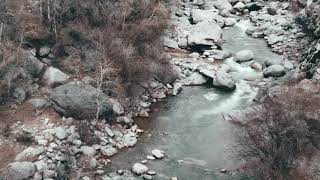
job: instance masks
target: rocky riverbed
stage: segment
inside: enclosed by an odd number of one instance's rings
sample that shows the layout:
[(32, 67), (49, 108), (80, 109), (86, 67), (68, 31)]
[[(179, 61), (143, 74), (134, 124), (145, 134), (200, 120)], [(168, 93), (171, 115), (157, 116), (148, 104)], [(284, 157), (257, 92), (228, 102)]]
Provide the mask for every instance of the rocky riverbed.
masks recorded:
[[(243, 162), (233, 159), (228, 147), (234, 143), (231, 125), (222, 118), (221, 114), (234, 112), (250, 106), (259, 88), (267, 87), (278, 79), (300, 75), (294, 70), (298, 65), (299, 52), (308, 41), (306, 36), (298, 25), (294, 23), (296, 16), (290, 10), (290, 3), (284, 2), (221, 0), (182, 0), (172, 7), (170, 20), (171, 28), (164, 33), (164, 45), (167, 49), (167, 55), (178, 78), (174, 83), (167, 84), (154, 80), (141, 84), (142, 90), (141, 96), (136, 100), (134, 110), (127, 112), (118, 100), (110, 97), (90, 85), (94, 80), (86, 76), (80, 79), (71, 77), (55, 67), (44, 68), (38, 57), (50, 58), (50, 48), (45, 46), (36, 51), (25, 52), (26, 58), (34, 63), (37, 71), (44, 71), (41, 81), (45, 84), (33, 98), (26, 100), (26, 91), (22, 89), (15, 89), (15, 96), (24, 106), (33, 109), (36, 113), (37, 123), (26, 119), (13, 125), (14, 137), (26, 137), (33, 140), (29, 144), (15, 145), (17, 138), (8, 139), (1, 137), (0, 147), (13, 145), (14, 156), (2, 163), (8, 165), (2, 168), (6, 179), (57, 179), (66, 174), (77, 179), (170, 179), (194, 179), (198, 177), (205, 179), (239, 177), (237, 174)], [(140, 129), (134, 121), (136, 117), (145, 117), (140, 123), (150, 125)], [(93, 119), (97, 117), (106, 119), (101, 121), (92, 120), (79, 126), (78, 119)], [(153, 103), (159, 112), (150, 111)], [(99, 109), (95, 111), (98, 103)], [(48, 107), (51, 111), (47, 112)]]

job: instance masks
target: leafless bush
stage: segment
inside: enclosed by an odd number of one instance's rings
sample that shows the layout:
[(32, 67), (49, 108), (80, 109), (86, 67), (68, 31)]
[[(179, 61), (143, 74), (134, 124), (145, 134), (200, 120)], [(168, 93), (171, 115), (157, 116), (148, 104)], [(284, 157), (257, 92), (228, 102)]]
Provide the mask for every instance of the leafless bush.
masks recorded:
[(261, 179), (277, 179), (281, 180), (288, 179), (297, 179), (293, 174), (296, 165), (295, 160), (300, 156), (308, 155), (318, 148), (319, 138), (320, 137), (319, 128), (320, 120), (311, 118), (307, 114), (314, 111), (315, 109), (320, 108), (319, 97), (315, 94), (296, 88), (291, 87), (289, 90), (287, 89), (279, 93), (275, 96), (269, 96), (264, 100), (262, 108), (253, 113), (247, 115), (246, 118), (251, 119), (246, 123), (242, 123), (238, 124), (240, 128), (238, 143), (240, 157), (244, 158), (250, 162), (256, 164), (251, 167), (254, 174)]
[(80, 140), (88, 145), (99, 144), (100, 142), (100, 140), (94, 133), (91, 129), (90, 127), (90, 123), (88, 121), (84, 121), (85, 120), (81, 121), (77, 121), (74, 123), (76, 127), (78, 134), (79, 132)]
[[(115, 92), (120, 89), (125, 89), (129, 97), (135, 93), (131, 90), (138, 84), (151, 78), (155, 78), (170, 81), (172, 74), (170, 66), (167, 60), (162, 55), (162, 47), (161, 36), (163, 31), (167, 26), (168, 11), (164, 4), (169, 2), (158, 0), (108, 0), (104, 1), (92, 0), (42, 0), (37, 4), (15, 0), (10, 1), (1, 1), (0, 8), (5, 10), (0, 12), (0, 26), (3, 22), (4, 27), (12, 27), (14, 34), (10, 35), (14, 38), (3, 35), (2, 41), (7, 40), (17, 49), (21, 43), (28, 46), (38, 49), (40, 45), (50, 44), (55, 55), (54, 64), (70, 73), (74, 73), (77, 77), (83, 77), (89, 75), (93, 77), (100, 72), (98, 67), (101, 64), (108, 65), (108, 69), (115, 69), (106, 76), (105, 80), (109, 86), (102, 86), (102, 90), (111, 95), (116, 96), (123, 93)], [(12, 53), (6, 53), (9, 57)]]

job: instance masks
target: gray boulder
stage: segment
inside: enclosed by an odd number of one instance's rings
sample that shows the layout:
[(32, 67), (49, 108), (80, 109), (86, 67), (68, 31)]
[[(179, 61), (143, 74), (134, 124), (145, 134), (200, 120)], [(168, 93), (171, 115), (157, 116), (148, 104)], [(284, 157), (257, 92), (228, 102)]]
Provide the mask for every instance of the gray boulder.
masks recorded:
[(283, 66), (279, 65), (272, 65), (268, 67), (263, 71), (263, 74), (265, 78), (272, 77), (281, 77), (285, 75), (286, 73), (285, 68)]
[(18, 161), (24, 161), (32, 159), (37, 158), (37, 156), (38, 156), (44, 152), (44, 148), (40, 146), (38, 147), (28, 147), (18, 154), (16, 155), (15, 160)]
[(237, 52), (235, 55), (235, 61), (238, 62), (244, 62), (252, 60), (254, 57), (254, 53), (250, 50), (244, 50)]
[(216, 22), (212, 21), (203, 21), (191, 27), (191, 29), (190, 33), (188, 37), (188, 46), (201, 45), (203, 45), (212, 46), (216, 44), (220, 44), (222, 41), (222, 30), (218, 24)]
[(213, 86), (219, 88), (230, 91), (232, 91), (236, 89), (236, 85), (234, 81), (232, 79), (225, 71), (219, 70), (216, 72), (216, 76), (213, 79)]
[(31, 162), (27, 162), (23, 161), (24, 162), (14, 162), (9, 164), (8, 167), (8, 179), (13, 180), (21, 180), (28, 179), (33, 176), (36, 170), (36, 169), (35, 165)]
[(184, 85), (198, 85), (205, 84), (208, 80), (208, 79), (204, 77), (204, 76), (197, 72), (194, 72), (194, 73), (182, 80), (181, 83)]
[(197, 24), (198, 23), (202, 21), (209, 21), (213, 19), (213, 17), (218, 13), (209, 10), (193, 9), (191, 13), (193, 23)]
[(95, 88), (89, 85), (85, 84), (81, 82), (70, 82), (70, 83), (56, 87), (49, 95), (49, 97), (52, 102), (55, 109), (60, 113), (67, 117), (73, 117), (79, 119), (94, 118), (96, 115), (98, 108), (99, 110), (99, 117), (108, 117), (112, 115), (118, 115), (123, 114), (124, 110), (120, 103), (106, 95), (102, 92)]
[(48, 67), (45, 72), (43, 76), (43, 81), (47, 86), (52, 87), (56, 85), (58, 85), (62, 84), (67, 81), (70, 77), (58, 69), (53, 67)]
[(163, 42), (165, 47), (176, 49), (179, 49), (178, 43), (172, 39), (168, 38), (169, 37), (164, 37)]
[(178, 94), (182, 91), (182, 84), (180, 83), (175, 83), (173, 87), (172, 95), (174, 95), (174, 96)]
[(114, 155), (118, 152), (117, 149), (116, 149), (110, 145), (106, 145), (108, 146), (102, 146), (100, 149), (102, 154), (106, 156), (110, 157)]
[(231, 4), (228, 0), (216, 0), (214, 6), (215, 4), (215, 7), (221, 11), (231, 11), (233, 8)]
[(34, 99), (29, 99), (27, 102), (33, 106), (33, 108), (37, 109), (44, 108), (50, 105), (50, 103), (46, 100), (41, 99), (37, 98), (32, 98)]
[(23, 51), (20, 56), (21, 62), (24, 62), (27, 73), (33, 77), (39, 77), (43, 72), (44, 68), (44, 64), (40, 61), (33, 55), (31, 51)]
[(132, 167), (132, 172), (138, 175), (140, 175), (146, 173), (148, 171), (148, 167), (143, 164), (139, 163), (135, 163)]

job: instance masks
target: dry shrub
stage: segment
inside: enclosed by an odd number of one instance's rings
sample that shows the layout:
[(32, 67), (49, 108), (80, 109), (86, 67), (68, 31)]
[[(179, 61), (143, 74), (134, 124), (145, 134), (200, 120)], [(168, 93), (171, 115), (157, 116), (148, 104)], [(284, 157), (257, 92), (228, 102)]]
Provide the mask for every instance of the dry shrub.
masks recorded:
[(165, 5), (168, 1), (154, 0), (107, 0), (103, 1), (97, 0), (43, 0), (36, 4), (32, 1), (23, 1), (13, 0), (0, 2), (0, 8), (5, 10), (0, 13), (0, 19), (5, 23), (5, 27), (10, 27), (14, 30), (12, 35), (3, 36), (13, 44), (16, 49), (21, 45), (31, 47), (37, 49), (43, 45), (47, 45), (52, 46), (52, 50), (55, 54), (54, 65), (78, 77), (83, 77), (87, 75), (94, 77), (99, 73), (99, 64), (111, 70), (104, 80), (110, 85), (106, 85), (104, 91), (118, 97), (120, 93), (114, 92), (122, 85), (129, 96), (134, 96), (134, 86), (136, 86), (141, 82), (154, 78), (166, 81), (172, 81), (173, 74), (167, 59), (164, 58), (162, 54), (163, 49), (161, 39), (162, 32), (167, 26), (167, 19), (169, 14)]
[(305, 87), (297, 85), (284, 87), (279, 91), (274, 94), (269, 94), (265, 99), (262, 106), (253, 113), (251, 113), (246, 116), (249, 120), (248, 122), (239, 124), (240, 129), (238, 142), (239, 156), (248, 160), (249, 164), (255, 162), (251, 168), (253, 174), (260, 179), (277, 179), (281, 180), (288, 179), (301, 179), (301, 175), (299, 178), (294, 173), (297, 166), (296, 161), (298, 157), (303, 156), (311, 157), (312, 152), (317, 151), (319, 147), (320, 133), (320, 121), (319, 117), (320, 101), (319, 95)]
[(74, 124), (76, 127), (78, 134), (79, 132), (80, 140), (83, 142), (88, 145), (98, 144), (100, 143), (100, 139), (95, 135), (93, 131), (90, 127), (91, 126), (89, 122), (87, 121), (84, 120), (80, 121), (76, 121)]

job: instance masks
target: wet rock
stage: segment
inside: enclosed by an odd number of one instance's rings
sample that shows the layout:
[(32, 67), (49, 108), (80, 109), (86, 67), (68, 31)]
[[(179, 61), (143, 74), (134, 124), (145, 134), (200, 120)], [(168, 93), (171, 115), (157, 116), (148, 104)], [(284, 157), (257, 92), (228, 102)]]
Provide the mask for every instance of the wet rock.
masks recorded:
[(25, 149), (15, 157), (15, 161), (23, 161), (30, 160), (38, 158), (36, 157), (38, 156), (44, 152), (44, 148), (40, 146), (38, 147), (29, 147)]
[(281, 77), (285, 75), (286, 73), (285, 68), (283, 66), (279, 65), (272, 65), (268, 67), (263, 71), (263, 73), (264, 77), (268, 78), (269, 77)]
[(237, 22), (238, 21), (234, 18), (224, 18), (224, 22), (225, 26), (234, 26)]
[(60, 85), (66, 82), (70, 77), (58, 69), (53, 67), (48, 67), (45, 72), (43, 76), (43, 81), (47, 86), (52, 87), (58, 85)]
[(219, 88), (230, 91), (232, 91), (236, 89), (236, 85), (234, 81), (232, 79), (226, 72), (222, 70), (218, 70), (216, 73), (216, 75), (213, 79), (213, 86)]
[(214, 22), (210, 21), (202, 21), (191, 27), (190, 33), (188, 37), (188, 46), (194, 46), (198, 45), (207, 46), (212, 46), (216, 44), (218, 44), (222, 42), (222, 30), (218, 24)]
[(153, 149), (151, 152), (153, 156), (157, 158), (158, 159), (163, 159), (165, 156), (164, 152), (158, 149)]
[(282, 63), (281, 60), (275, 59), (270, 59), (268, 60), (267, 60), (264, 62), (267, 67), (273, 65), (280, 65)]
[(178, 94), (182, 91), (182, 84), (180, 83), (175, 83), (173, 88), (172, 95), (174, 95), (174, 96)]
[(31, 162), (27, 162), (23, 161), (24, 162), (14, 162), (9, 164), (7, 170), (8, 168), (8, 179), (13, 180), (21, 180), (28, 179), (34, 175), (36, 171), (35, 165)]
[(147, 159), (150, 160), (155, 160), (155, 157), (153, 156), (147, 156)]
[(149, 171), (145, 174), (151, 175), (155, 175), (157, 173), (154, 171)]
[(257, 70), (258, 72), (262, 72), (263, 71), (263, 67), (260, 63), (254, 62), (250, 64), (250, 67), (253, 69)]
[(228, 171), (225, 169), (221, 169), (220, 172), (222, 173), (226, 173)]
[(146, 173), (148, 171), (148, 167), (140, 163), (135, 163), (132, 167), (132, 172), (138, 175), (140, 175)]
[(150, 175), (145, 174), (142, 176), (144, 178), (142, 179), (151, 180), (154, 178)]
[(244, 62), (252, 60), (254, 57), (254, 53), (250, 50), (244, 50), (237, 52), (235, 55), (235, 61), (238, 62)]
[(101, 153), (106, 156), (110, 157), (114, 155), (118, 152), (117, 149), (116, 149), (110, 145), (106, 145), (108, 146), (102, 146), (100, 149)]
[(85, 84), (81, 82), (72, 82), (67, 84), (56, 87), (50, 94), (50, 99), (53, 103), (55, 110), (67, 117), (73, 117), (78, 119), (95, 118), (98, 108), (99, 110), (100, 117), (109, 117), (113, 115), (118, 115), (123, 114), (124, 110), (120, 103), (114, 99), (110, 98), (102, 92), (95, 88), (89, 85)]

